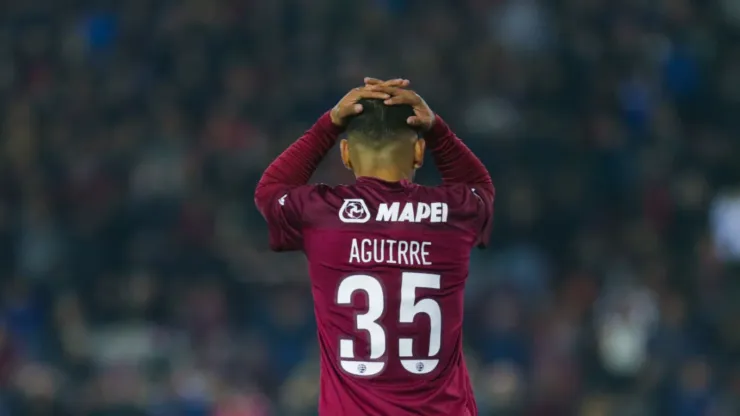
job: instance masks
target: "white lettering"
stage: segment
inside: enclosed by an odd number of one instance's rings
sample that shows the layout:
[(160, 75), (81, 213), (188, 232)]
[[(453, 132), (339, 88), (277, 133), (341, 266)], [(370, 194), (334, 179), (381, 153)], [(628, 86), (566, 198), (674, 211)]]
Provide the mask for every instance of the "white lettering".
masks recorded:
[(430, 203), (420, 202), (416, 203), (410, 202), (405, 203), (401, 208), (401, 202), (394, 202), (389, 204), (385, 203), (379, 204), (378, 210), (375, 219), (380, 222), (403, 222), (418, 223), (426, 221), (433, 223), (447, 222), (448, 218), (449, 207), (446, 203), (436, 202)]
[(349, 259), (349, 263), (358, 264), (382, 264), (412, 266), (430, 266), (432, 263), (430, 254), (431, 242), (425, 241), (403, 241), (379, 239), (353, 239), (351, 245)]
[(429, 252), (428, 250), (431, 245), (431, 242), (422, 242), (421, 245), (421, 252), (422, 264), (425, 265), (432, 265), (431, 261), (428, 261), (427, 258), (429, 256)]
[(430, 222), (435, 223), (441, 222), (442, 220), (443, 210), (442, 205), (444, 204), (437, 202), (431, 204), (431, 215)]
[(413, 222), (414, 220), (414, 205), (411, 203), (406, 203), (398, 219), (399, 222)]
[(399, 241), (398, 244), (398, 251), (399, 263), (402, 264), (409, 264), (409, 261), (407, 257), (409, 242), (407, 241)]
[(397, 222), (398, 218), (400, 203), (398, 202), (394, 202), (389, 206), (388, 204), (382, 203), (379, 205), (378, 212), (376, 217), (376, 221), (393, 222)]
[(421, 244), (417, 241), (411, 241), (409, 244), (409, 256), (412, 263), (421, 264), (421, 261), (419, 257), (420, 245)]
[(352, 263), (354, 262), (359, 263), (361, 262), (360, 257), (358, 245), (356, 239), (353, 239), (352, 242), (349, 262)]
[(387, 240), (387, 241), (389, 245), (389, 258), (388, 263), (391, 264), (397, 264), (396, 260), (394, 258), (394, 249), (397, 242), (396, 240)]
[(383, 263), (385, 256), (385, 240), (373, 240), (373, 260), (378, 263)]
[(430, 205), (425, 203), (419, 203), (417, 209), (416, 215), (415, 222), (420, 222), (424, 219), (429, 219), (430, 217), (431, 212)]
[(372, 242), (370, 239), (363, 239), (361, 245), (362, 254), (362, 258), (363, 262), (367, 263), (371, 261), (372, 259), (372, 254), (371, 250)]

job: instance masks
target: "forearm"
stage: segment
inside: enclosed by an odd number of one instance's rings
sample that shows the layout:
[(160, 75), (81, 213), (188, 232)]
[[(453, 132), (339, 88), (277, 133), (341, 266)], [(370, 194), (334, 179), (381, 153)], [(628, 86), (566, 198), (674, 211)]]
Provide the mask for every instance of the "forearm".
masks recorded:
[(258, 183), (255, 192), (255, 203), (261, 212), (264, 206), (286, 189), (307, 184), (320, 163), (335, 143), (341, 133), (341, 129), (332, 123), (330, 116), (326, 113), (300, 138), (279, 155), (266, 169)]

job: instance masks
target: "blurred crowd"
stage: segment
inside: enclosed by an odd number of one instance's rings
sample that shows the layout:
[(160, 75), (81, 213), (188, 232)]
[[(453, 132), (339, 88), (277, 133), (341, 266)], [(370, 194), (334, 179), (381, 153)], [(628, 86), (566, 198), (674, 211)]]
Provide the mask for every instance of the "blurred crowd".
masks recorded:
[[(492, 248), (474, 253), (467, 293), (466, 344), (482, 416), (738, 416), (740, 409), (740, 206), (735, 186), (740, 182), (740, 4), (734, 0), (119, 0), (27, 0), (0, 2), (0, 416), (315, 416), (318, 364), (309, 283), (302, 255), (268, 253), (266, 229), (251, 200), (256, 180), (269, 162), (363, 76), (406, 77), (487, 164), (498, 190)], [(315, 180), (334, 184), (352, 180), (335, 156), (325, 162)], [(423, 183), (436, 183), (430, 163), (420, 175)]]

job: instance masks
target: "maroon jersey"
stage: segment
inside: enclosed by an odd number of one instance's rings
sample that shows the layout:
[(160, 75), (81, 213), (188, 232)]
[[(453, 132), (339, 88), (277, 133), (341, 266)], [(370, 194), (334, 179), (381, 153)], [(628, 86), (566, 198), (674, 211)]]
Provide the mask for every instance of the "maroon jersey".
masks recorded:
[(426, 138), (443, 178), (443, 186), (433, 187), (361, 177), (354, 184), (333, 187), (325, 185), (305, 185), (312, 172), (336, 140), (340, 132), (325, 114), (308, 132), (281, 155), (266, 171), (257, 187), (255, 199), (270, 228), (270, 245), (273, 250), (303, 250), (308, 259), (321, 354), (321, 387), (319, 415), (326, 416), (478, 415), (462, 350), (463, 296), (471, 248), (486, 243), (491, 224), (494, 190), (489, 174), (481, 163), (439, 118)]

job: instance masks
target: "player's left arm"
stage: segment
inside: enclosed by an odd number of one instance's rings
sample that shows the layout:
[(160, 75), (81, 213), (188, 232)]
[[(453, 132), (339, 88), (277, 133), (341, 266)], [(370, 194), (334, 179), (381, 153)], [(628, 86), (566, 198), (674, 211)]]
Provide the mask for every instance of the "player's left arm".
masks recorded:
[(345, 95), (331, 111), (326, 113), (299, 139), (290, 146), (267, 167), (255, 189), (255, 204), (268, 223), (271, 249), (278, 251), (298, 250), (302, 248), (303, 211), (312, 201), (320, 199), (316, 185), (308, 185), (308, 182), (320, 163), (332, 147), (343, 130), (346, 119), (361, 112), (362, 108), (358, 101), (364, 98), (386, 99), (388, 95), (381, 92), (374, 92), (364, 88), (355, 88)]
[(495, 194), (495, 189), (491, 176), (483, 163), (448, 126), (437, 114), (432, 127), (424, 134), (444, 184), (449, 186), (449, 191), (453, 199), (459, 202), (462, 209), (471, 213), (475, 219), (476, 243), (477, 247), (485, 247), (488, 243), (491, 231)]
[(449, 198), (455, 201), (455, 205), (461, 208), (464, 216), (471, 218), (476, 234), (476, 245), (482, 247), (486, 245), (491, 231), (495, 189), (490, 175), (485, 166), (439, 116), (435, 114), (421, 97), (413, 91), (400, 87), (383, 85), (381, 80), (365, 80), (370, 89), (386, 92), (393, 97), (384, 102), (388, 105), (411, 105), (415, 114), (408, 119), (409, 125), (423, 131), (429, 149), (439, 170)]

